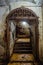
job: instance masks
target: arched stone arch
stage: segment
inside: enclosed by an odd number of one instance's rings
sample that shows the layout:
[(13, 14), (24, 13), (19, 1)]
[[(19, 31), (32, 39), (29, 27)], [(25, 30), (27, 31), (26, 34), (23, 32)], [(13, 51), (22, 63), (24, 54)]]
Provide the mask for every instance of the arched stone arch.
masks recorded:
[[(34, 37), (34, 42), (35, 44), (33, 44), (34, 45), (34, 54), (35, 54), (35, 56), (38, 56), (39, 55), (39, 47), (38, 46), (39, 46), (39, 30), (38, 30), (38, 16), (32, 10), (29, 9), (24, 7), (17, 8), (10, 12), (6, 18), (6, 24), (7, 26), (6, 26), (6, 37), (5, 37), (7, 41), (7, 56), (8, 56), (7, 58), (10, 56), (10, 53), (9, 53), (9, 41), (10, 41), (10, 33), (9, 33), (9, 22), (10, 20), (13, 20), (13, 24), (15, 20), (15, 24), (16, 22), (18, 23), (19, 21), (24, 19), (24, 20), (28, 20), (30, 25), (32, 25), (31, 30), (32, 30)], [(33, 28), (33, 29), (32, 29)], [(38, 49), (37, 49), (38, 48)]]

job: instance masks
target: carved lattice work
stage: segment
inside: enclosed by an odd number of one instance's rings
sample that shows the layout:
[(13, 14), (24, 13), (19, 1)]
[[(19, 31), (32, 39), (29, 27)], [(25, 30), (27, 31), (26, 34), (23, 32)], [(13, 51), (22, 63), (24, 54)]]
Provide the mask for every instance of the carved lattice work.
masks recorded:
[(31, 10), (27, 8), (22, 7), (20, 8), (16, 8), (15, 10), (11, 11), (7, 18), (12, 19), (18, 18), (22, 17), (20, 18), (25, 17), (25, 18), (28, 17), (29, 18), (30, 17), (34, 19), (36, 17), (37, 18), (36, 14)]

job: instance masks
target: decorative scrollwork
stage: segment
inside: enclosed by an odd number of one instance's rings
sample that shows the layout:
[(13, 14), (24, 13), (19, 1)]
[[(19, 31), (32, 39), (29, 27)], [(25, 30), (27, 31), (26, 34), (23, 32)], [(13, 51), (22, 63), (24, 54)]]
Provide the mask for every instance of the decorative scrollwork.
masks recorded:
[(21, 8), (17, 8), (10, 12), (10, 13), (7, 18), (12, 19), (13, 19), (17, 17), (22, 17), (20, 18), (25, 17), (36, 17), (37, 18), (36, 14), (31, 10), (27, 8), (23, 7), (19, 7)]

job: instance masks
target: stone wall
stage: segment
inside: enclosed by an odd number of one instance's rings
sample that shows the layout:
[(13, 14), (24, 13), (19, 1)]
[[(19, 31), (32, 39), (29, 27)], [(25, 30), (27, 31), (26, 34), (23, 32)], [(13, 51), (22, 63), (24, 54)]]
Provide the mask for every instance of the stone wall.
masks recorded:
[[(14, 45), (15, 33), (15, 26), (12, 21), (10, 27), (11, 28), (10, 35), (10, 47), (9, 45), (10, 53), (10, 57), (13, 52)], [(13, 37), (13, 35), (14, 35), (14, 36)]]
[(43, 5), (42, 7), (42, 41), (41, 52), (41, 59), (43, 62)]
[[(8, 11), (8, 7), (7, 6), (4, 6), (4, 7), (0, 7), (0, 56), (2, 56), (6, 54), (6, 43), (4, 42), (4, 39), (3, 39), (4, 38), (4, 32), (6, 28), (5, 19), (6, 19), (6, 17), (9, 11)], [(1, 57), (0, 57), (1, 58)]]

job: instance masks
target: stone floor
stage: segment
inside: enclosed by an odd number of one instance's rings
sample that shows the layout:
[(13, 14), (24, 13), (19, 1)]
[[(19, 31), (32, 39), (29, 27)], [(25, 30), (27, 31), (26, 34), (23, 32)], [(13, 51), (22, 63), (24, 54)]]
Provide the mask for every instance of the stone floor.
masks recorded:
[(31, 54), (13, 54), (11, 58), (9, 63), (7, 64), (10, 65), (40, 65), (36, 62), (33, 63), (29, 62), (30, 63), (24, 62), (19, 63), (21, 62), (16, 63), (18, 62), (15, 63), (14, 61), (34, 61), (34, 56)]

